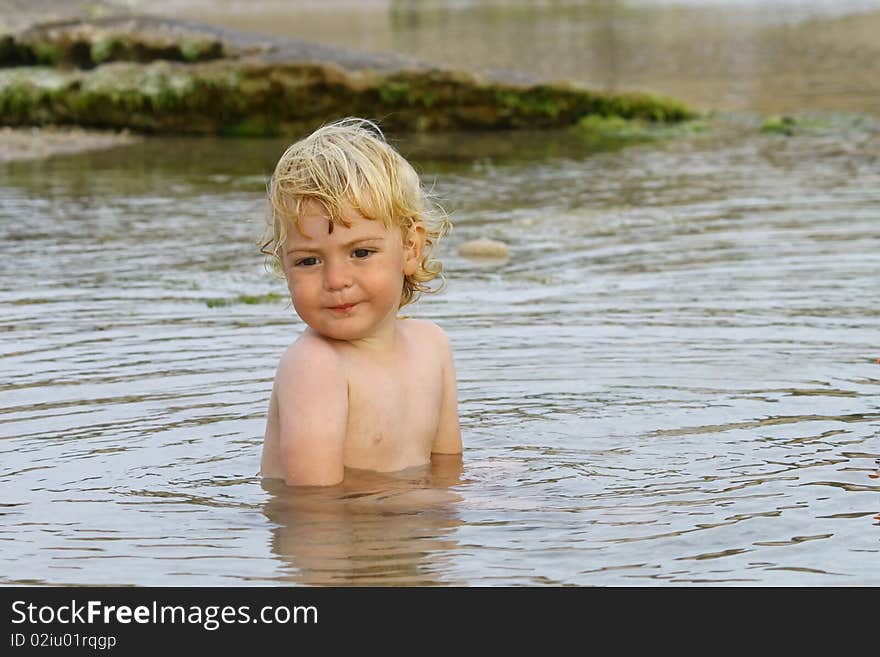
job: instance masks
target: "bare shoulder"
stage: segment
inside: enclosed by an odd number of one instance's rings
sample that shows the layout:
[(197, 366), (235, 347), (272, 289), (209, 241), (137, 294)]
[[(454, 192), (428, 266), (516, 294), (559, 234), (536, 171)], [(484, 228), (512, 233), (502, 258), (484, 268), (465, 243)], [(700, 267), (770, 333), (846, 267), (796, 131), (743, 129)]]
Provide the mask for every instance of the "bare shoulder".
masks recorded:
[(446, 333), (440, 326), (430, 320), (410, 319), (404, 320), (406, 326), (417, 339), (432, 343), (441, 355), (445, 355), (451, 351), (450, 341)]
[(283, 377), (292, 375), (299, 371), (335, 371), (341, 369), (341, 362), (339, 353), (329, 341), (310, 331), (306, 331), (292, 344), (285, 350), (280, 359), (277, 374)]

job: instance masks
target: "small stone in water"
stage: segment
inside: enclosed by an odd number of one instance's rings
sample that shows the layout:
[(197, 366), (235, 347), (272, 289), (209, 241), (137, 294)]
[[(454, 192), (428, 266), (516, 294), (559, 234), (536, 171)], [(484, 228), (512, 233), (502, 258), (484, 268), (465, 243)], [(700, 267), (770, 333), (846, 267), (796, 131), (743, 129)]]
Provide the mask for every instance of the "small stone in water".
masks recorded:
[(463, 256), (489, 258), (504, 258), (508, 256), (509, 252), (508, 245), (504, 242), (493, 240), (486, 238), (482, 238), (462, 243), (459, 247), (459, 253)]

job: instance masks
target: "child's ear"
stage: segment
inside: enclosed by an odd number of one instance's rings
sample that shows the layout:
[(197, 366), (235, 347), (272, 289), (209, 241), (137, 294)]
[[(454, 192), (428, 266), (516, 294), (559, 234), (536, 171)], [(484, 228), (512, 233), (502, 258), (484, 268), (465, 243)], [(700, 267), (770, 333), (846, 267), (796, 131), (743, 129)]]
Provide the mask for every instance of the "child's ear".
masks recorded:
[(405, 252), (404, 275), (411, 275), (418, 271), (425, 243), (426, 233), (425, 228), (421, 223), (416, 223), (408, 229), (404, 237), (404, 248)]

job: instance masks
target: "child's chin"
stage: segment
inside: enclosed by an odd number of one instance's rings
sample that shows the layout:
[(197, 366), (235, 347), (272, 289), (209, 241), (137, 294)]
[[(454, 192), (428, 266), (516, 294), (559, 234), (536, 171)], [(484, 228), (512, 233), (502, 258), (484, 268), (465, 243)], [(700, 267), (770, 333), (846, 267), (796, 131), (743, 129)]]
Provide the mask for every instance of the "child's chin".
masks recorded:
[(313, 327), (318, 333), (327, 338), (343, 341), (349, 341), (362, 339), (368, 336), (371, 332), (353, 327), (332, 326), (334, 327), (321, 327), (319, 328)]
[(356, 332), (331, 332), (323, 334), (323, 335), (328, 338), (339, 341), (352, 341), (361, 339), (367, 336), (363, 334)]

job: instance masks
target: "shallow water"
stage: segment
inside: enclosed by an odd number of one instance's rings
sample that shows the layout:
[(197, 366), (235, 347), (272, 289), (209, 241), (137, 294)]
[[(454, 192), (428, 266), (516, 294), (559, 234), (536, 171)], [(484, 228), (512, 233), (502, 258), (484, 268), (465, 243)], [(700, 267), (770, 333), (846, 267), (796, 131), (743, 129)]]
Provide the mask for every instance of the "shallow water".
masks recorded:
[[(352, 472), (345, 486), (303, 497), (257, 477), (267, 400), (278, 355), (303, 327), (283, 299), (284, 285), (266, 273), (255, 244), (262, 226), (264, 181), (285, 144), (281, 141), (155, 140), (113, 151), (0, 166), (0, 543), (4, 557), (0, 583), (184, 585), (300, 584), (629, 585), (710, 583), (748, 585), (879, 585), (880, 574), (880, 483), (868, 476), (880, 455), (880, 317), (877, 288), (880, 259), (880, 124), (867, 117), (825, 116), (791, 137), (759, 132), (758, 121), (744, 115), (722, 118), (687, 138), (595, 153), (568, 133), (411, 137), (398, 142), (453, 210), (455, 233), (441, 250), (450, 280), (444, 293), (420, 301), (413, 314), (434, 319), (449, 332), (457, 357), (465, 458), (386, 476)], [(509, 242), (512, 256), (504, 263), (473, 262), (456, 255), (457, 244), (484, 235)], [(261, 304), (245, 304), (239, 295), (269, 295)]]

